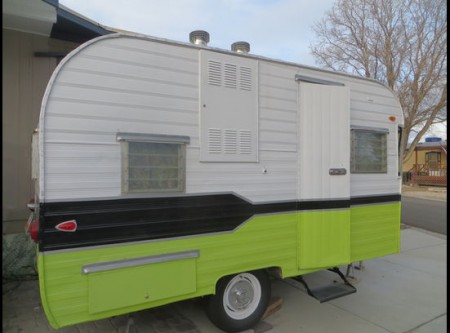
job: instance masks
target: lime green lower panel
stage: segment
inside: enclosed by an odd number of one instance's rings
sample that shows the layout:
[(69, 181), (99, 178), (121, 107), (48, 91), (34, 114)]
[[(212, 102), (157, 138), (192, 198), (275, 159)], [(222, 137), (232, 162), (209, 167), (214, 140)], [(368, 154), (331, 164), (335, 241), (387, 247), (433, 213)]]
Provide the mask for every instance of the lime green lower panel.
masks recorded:
[(123, 268), (88, 274), (89, 313), (91, 314), (133, 306), (183, 295), (191, 294), (196, 291), (196, 259), (184, 259), (144, 265), (135, 267)]
[(350, 262), (350, 209), (343, 209), (334, 211), (322, 211), (306, 212), (299, 215), (299, 269), (328, 268), (332, 266), (338, 266)]
[[(182, 300), (215, 293), (215, 284), (222, 276), (245, 271), (273, 267), (280, 267), (283, 277), (290, 277), (333, 266), (381, 256), (399, 251), (400, 226), (400, 204), (388, 204), (356, 207), (349, 210), (341, 210), (258, 216), (253, 218), (233, 232), (169, 240), (148, 242), (38, 254), (39, 283), (43, 306), (50, 324), (56, 328), (133, 312)], [(185, 260), (87, 274), (83, 274), (83, 266), (181, 252), (198, 251), (198, 257)]]
[[(45, 311), (52, 326), (57, 328), (141, 310), (182, 300), (214, 293), (217, 281), (223, 276), (244, 271), (272, 267), (281, 267), (284, 275), (293, 276), (298, 272), (297, 261), (297, 229), (298, 213), (261, 216), (253, 218), (233, 232), (190, 237), (186, 238), (88, 249), (74, 249), (73, 251), (39, 254), (38, 259), (40, 270), (41, 296)], [(170, 262), (163, 265), (154, 264), (95, 273), (83, 274), (83, 267), (94, 264), (183, 252), (198, 251), (198, 258)], [(188, 277), (188, 282), (184, 281), (186, 273)], [(180, 263), (187, 266), (178, 267)]]
[(401, 203), (391, 203), (393, 204), (373, 205), (352, 207), (351, 212), (351, 262), (355, 262), (397, 253), (400, 251), (400, 233), (401, 207)]

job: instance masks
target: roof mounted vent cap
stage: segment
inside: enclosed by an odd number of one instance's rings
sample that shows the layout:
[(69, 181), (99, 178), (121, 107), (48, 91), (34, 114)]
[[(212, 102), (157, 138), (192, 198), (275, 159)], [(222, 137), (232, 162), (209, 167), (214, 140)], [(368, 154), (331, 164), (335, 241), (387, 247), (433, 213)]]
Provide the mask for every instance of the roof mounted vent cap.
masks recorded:
[(196, 31), (192, 31), (189, 35), (190, 42), (196, 45), (201, 45), (206, 46), (208, 42), (209, 44), (210, 38), (209, 33), (205, 31), (201, 30), (194, 30)]
[(246, 54), (250, 52), (250, 45), (248, 42), (242, 41), (238, 41), (240, 42), (236, 42), (231, 45), (231, 50), (238, 53), (244, 53)]

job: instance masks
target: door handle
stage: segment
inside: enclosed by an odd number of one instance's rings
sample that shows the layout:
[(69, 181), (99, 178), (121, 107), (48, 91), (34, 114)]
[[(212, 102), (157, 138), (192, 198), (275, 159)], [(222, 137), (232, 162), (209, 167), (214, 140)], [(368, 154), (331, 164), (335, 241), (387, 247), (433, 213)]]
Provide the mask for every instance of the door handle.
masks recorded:
[(338, 175), (346, 175), (346, 173), (347, 173), (345, 168), (333, 168), (329, 169), (329, 175), (333, 175), (331, 176)]

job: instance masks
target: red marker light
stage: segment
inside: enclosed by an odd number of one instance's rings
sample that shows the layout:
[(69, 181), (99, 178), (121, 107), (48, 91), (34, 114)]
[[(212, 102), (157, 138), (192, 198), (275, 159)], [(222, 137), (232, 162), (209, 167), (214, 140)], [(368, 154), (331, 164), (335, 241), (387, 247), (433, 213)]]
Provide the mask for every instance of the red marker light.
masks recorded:
[(390, 121), (395, 122), (397, 118), (396, 116), (390, 116), (389, 119)]
[(39, 240), (39, 220), (37, 219), (33, 219), (35, 220), (32, 220), (29, 226), (28, 231), (30, 235), (30, 237), (34, 242), (38, 242)]
[(77, 224), (75, 220), (69, 220), (71, 221), (62, 222), (55, 226), (56, 229), (61, 231), (68, 232), (75, 232), (77, 228)]

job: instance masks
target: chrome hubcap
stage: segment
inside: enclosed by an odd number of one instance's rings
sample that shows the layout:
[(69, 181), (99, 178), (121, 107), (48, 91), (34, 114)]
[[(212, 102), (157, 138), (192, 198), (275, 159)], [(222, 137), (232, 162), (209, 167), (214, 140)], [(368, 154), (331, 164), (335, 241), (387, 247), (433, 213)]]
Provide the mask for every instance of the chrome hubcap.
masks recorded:
[(254, 293), (251, 284), (247, 281), (243, 280), (236, 283), (231, 290), (228, 298), (229, 300), (229, 305), (235, 310), (242, 310), (247, 308), (253, 299)]
[(223, 303), (225, 311), (229, 317), (238, 320), (244, 319), (252, 315), (259, 305), (261, 298), (261, 286), (259, 281), (253, 274), (247, 273), (243, 273), (235, 276), (228, 284), (223, 295)]

